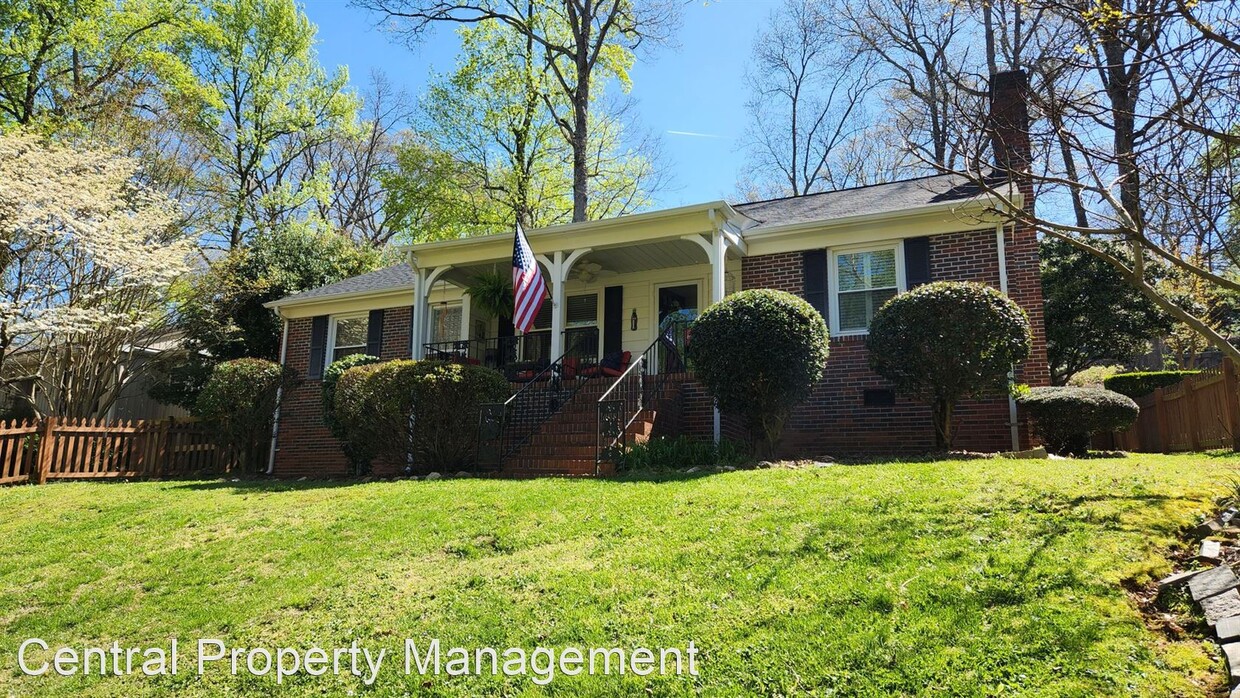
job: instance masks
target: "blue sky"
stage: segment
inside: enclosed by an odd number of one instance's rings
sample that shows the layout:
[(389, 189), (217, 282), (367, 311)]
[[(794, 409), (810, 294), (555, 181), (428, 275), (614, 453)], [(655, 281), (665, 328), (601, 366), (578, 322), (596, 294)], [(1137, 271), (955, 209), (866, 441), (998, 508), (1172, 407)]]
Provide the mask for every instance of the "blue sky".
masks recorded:
[[(672, 206), (730, 197), (744, 160), (738, 146), (746, 125), (742, 78), (754, 38), (776, 0), (698, 0), (683, 8), (683, 23), (676, 48), (661, 48), (652, 55), (641, 55), (632, 73), (632, 97), (636, 98), (640, 125), (661, 136), (666, 163), (671, 169), (670, 189), (659, 194), (657, 205)], [(381, 69), (392, 83), (417, 96), (424, 91), (431, 68), (443, 73), (452, 67), (458, 43), (450, 27), (444, 27), (413, 51), (375, 26), (378, 18), (339, 0), (305, 0), (304, 9), (319, 29), (319, 57), (325, 66), (347, 65), (354, 84), (364, 85), (373, 69)]]

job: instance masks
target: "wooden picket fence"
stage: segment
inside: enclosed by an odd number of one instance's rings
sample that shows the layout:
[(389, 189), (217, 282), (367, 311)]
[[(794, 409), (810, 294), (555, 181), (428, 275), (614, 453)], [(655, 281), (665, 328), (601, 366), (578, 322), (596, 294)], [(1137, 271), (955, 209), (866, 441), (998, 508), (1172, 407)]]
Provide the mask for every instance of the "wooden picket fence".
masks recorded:
[(259, 464), (265, 445), (256, 445), (246, 453), (221, 444), (210, 424), (170, 420), (108, 422), (88, 419), (66, 420), (48, 418), (39, 422), (0, 423), (0, 485), (32, 482), (37, 484), (57, 479), (140, 478), (227, 473), (237, 469), (245, 462)]
[(1240, 447), (1240, 395), (1236, 369), (1230, 361), (1224, 361), (1221, 367), (1188, 377), (1180, 382), (1136, 399), (1140, 410), (1138, 421), (1126, 430), (1111, 435), (1110, 442), (1095, 445), (1128, 451), (1168, 453), (1226, 448), (1236, 450)]

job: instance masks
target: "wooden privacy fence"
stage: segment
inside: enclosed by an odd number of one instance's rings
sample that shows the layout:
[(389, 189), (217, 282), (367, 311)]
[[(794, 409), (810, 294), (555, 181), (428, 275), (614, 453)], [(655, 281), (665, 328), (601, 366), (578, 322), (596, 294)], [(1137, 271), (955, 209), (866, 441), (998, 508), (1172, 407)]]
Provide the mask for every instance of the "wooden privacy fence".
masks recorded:
[(244, 463), (259, 464), (264, 445), (256, 445), (246, 451), (222, 445), (210, 425), (198, 422), (178, 422), (174, 420), (105, 422), (101, 420), (62, 420), (48, 418), (40, 422), (0, 423), (0, 485), (28, 482), (41, 483), (54, 479), (128, 478), (158, 477), (234, 471)]
[(1141, 409), (1138, 420), (1132, 427), (1112, 435), (1110, 447), (1128, 451), (1165, 453), (1223, 448), (1236, 449), (1240, 444), (1240, 399), (1238, 395), (1237, 372), (1231, 361), (1225, 360), (1220, 368), (1212, 369), (1187, 378), (1172, 386), (1156, 389), (1154, 393), (1135, 399)]

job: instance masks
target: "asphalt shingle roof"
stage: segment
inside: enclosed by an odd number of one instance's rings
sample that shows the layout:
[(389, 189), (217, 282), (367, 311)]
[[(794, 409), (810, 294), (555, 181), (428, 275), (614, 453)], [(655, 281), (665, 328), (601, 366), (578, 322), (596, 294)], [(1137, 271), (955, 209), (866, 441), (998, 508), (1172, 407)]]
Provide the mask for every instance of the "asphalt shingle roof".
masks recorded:
[(980, 194), (981, 190), (962, 176), (945, 174), (848, 189), (838, 190), (814, 194), (734, 205), (734, 209), (759, 222), (752, 230), (783, 225), (897, 211), (949, 201), (969, 199)]
[(281, 298), (277, 303), (282, 304), (287, 302), (309, 300), (334, 296), (366, 292), (380, 292), (398, 290), (413, 289), (417, 277), (408, 263), (400, 263), (371, 272)]

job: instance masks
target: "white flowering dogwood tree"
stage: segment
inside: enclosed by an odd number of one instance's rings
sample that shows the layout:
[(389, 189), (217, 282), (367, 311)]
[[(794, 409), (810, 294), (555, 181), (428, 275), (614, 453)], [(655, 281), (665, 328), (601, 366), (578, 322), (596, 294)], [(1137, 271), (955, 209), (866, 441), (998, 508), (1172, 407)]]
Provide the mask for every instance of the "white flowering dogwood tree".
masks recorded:
[(0, 390), (25, 400), (35, 413), (69, 417), (104, 417), (126, 384), (135, 378), (143, 362), (138, 358), (168, 336), (171, 308), (168, 295), (175, 281), (189, 270), (193, 244), (181, 234), (179, 206), (166, 196), (144, 185), (136, 161), (109, 151), (48, 142), (19, 131), (0, 136)]

